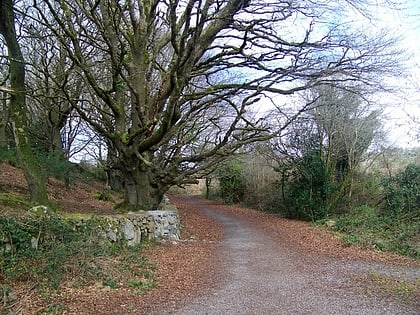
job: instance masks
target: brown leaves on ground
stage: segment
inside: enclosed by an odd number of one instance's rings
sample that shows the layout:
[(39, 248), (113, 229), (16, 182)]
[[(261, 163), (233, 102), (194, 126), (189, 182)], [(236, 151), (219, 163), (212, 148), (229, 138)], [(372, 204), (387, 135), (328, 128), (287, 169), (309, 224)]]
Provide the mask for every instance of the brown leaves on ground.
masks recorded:
[(222, 274), (222, 269), (216, 272), (212, 269), (216, 263), (217, 257), (216, 253), (218, 244), (223, 236), (219, 226), (211, 219), (205, 216), (192, 207), (179, 204), (179, 212), (183, 226), (183, 236), (181, 241), (164, 242), (143, 251), (143, 255), (156, 265), (157, 280), (157, 287), (141, 295), (136, 295), (134, 291), (126, 288), (120, 288), (112, 290), (106, 290), (102, 287), (98, 286), (83, 287), (75, 289), (65, 288), (60, 296), (55, 297), (55, 303), (61, 302), (65, 307), (65, 314), (83, 314), (87, 313), (96, 314), (160, 314), (164, 308), (168, 310), (217, 284), (218, 275)]
[[(47, 182), (48, 197), (52, 201), (57, 203), (62, 213), (78, 213), (97, 214), (99, 215), (116, 213), (112, 202), (95, 199), (95, 195), (103, 191), (104, 185), (93, 180), (80, 180), (72, 181), (68, 186), (63, 182), (50, 177)], [(28, 186), (22, 170), (6, 163), (0, 163), (0, 193), (5, 192), (10, 193), (28, 198)], [(118, 195), (114, 197), (118, 200)], [(4, 212), (0, 209), (0, 214)]]
[[(182, 241), (165, 242), (144, 250), (138, 255), (143, 255), (156, 265), (157, 286), (148, 292), (138, 295), (133, 289), (125, 287), (113, 289), (99, 285), (79, 286), (73, 287), (70, 278), (61, 285), (59, 290), (49, 297), (38, 294), (30, 284), (16, 284), (15, 289), (19, 299), (15, 308), (22, 314), (37, 314), (49, 308), (67, 314), (161, 314), (163, 310), (169, 310), (217, 285), (223, 276), (224, 270), (220, 270), (217, 253), (218, 247), (223, 237), (223, 232), (215, 221), (196, 209), (179, 196), (171, 196), (171, 201), (178, 206), (182, 224)], [(416, 261), (393, 254), (375, 252), (354, 246), (344, 246), (342, 242), (331, 234), (302, 222), (290, 220), (236, 206), (219, 205), (212, 201), (199, 201), (210, 204), (220, 211), (234, 214), (267, 231), (281, 242), (321, 255), (329, 255), (345, 259), (385, 262), (395, 264), (419, 264)], [(103, 188), (99, 184), (90, 182), (79, 182), (70, 188), (52, 178), (49, 182), (49, 192), (51, 199), (55, 200), (65, 212), (79, 212), (103, 214), (114, 212), (112, 203), (93, 199), (93, 194)], [(3, 163), (0, 167), (0, 192), (6, 191), (23, 194), (27, 187), (21, 171)]]
[[(125, 287), (111, 289), (100, 284), (86, 285), (73, 285), (75, 280), (69, 274), (56, 292), (45, 292), (41, 294), (29, 283), (13, 283), (13, 289), (18, 299), (13, 305), (17, 314), (39, 314), (48, 310), (52, 312), (67, 314), (147, 314), (160, 313), (163, 307), (169, 308), (194, 295), (204, 291), (203, 288), (210, 288), (217, 278), (215, 273), (210, 271), (214, 264), (218, 243), (222, 238), (222, 231), (216, 223), (192, 207), (180, 205), (179, 210), (183, 228), (181, 241), (158, 244), (142, 251), (139, 255), (143, 255), (156, 265), (157, 287), (139, 295), (135, 290)], [(68, 187), (62, 182), (54, 179), (49, 179), (49, 197), (60, 205), (60, 212), (69, 213), (89, 213), (102, 214), (115, 213), (112, 203), (93, 199), (94, 194), (102, 189), (102, 185), (92, 181), (79, 181)], [(22, 171), (7, 164), (0, 164), (0, 192), (7, 192), (24, 196), (27, 195), (27, 185)], [(0, 213), (5, 213), (0, 208)], [(1, 274), (0, 282), (3, 282)]]

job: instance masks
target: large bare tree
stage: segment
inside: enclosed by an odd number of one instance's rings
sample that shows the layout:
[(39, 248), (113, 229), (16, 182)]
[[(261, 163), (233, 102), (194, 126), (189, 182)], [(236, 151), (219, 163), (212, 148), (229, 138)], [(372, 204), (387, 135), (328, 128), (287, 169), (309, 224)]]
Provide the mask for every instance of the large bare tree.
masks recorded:
[(353, 81), (372, 82), (376, 70), (387, 71), (391, 66), (387, 63), (377, 64), (378, 56), (386, 57), (383, 41), (341, 33), (340, 27), (327, 28), (325, 23), (317, 23), (340, 6), (357, 7), (358, 1), (308, 1), (180, 0), (97, 0), (67, 0), (59, 1), (34, 1), (34, 18), (48, 27), (61, 43), (85, 84), (76, 108), (80, 114), (107, 143), (110, 167), (122, 175), (126, 204), (134, 208), (150, 209), (156, 207), (163, 195), (171, 185), (188, 183), (208, 172), (227, 156), (250, 142), (267, 140), (270, 134), (264, 119), (257, 119), (250, 114), (252, 107), (278, 95), (288, 95), (320, 84)]

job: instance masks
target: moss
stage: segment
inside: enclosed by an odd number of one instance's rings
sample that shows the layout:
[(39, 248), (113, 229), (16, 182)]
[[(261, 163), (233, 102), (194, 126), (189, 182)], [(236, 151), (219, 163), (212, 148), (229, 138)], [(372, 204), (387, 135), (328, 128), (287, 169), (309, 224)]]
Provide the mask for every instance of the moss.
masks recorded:
[(121, 140), (123, 144), (128, 144), (130, 139), (128, 132), (124, 132), (121, 137)]
[(0, 193), (0, 205), (6, 206), (14, 208), (22, 208), (26, 209), (30, 207), (30, 202), (26, 197), (18, 195), (16, 195), (8, 193)]
[(93, 193), (93, 198), (97, 200), (106, 201), (115, 202), (115, 201), (112, 194), (111, 189), (110, 187), (105, 187), (102, 192), (97, 191)]
[[(119, 214), (124, 214), (130, 212), (139, 212), (146, 211), (145, 208), (144, 208), (139, 205), (131, 205), (127, 202), (126, 201), (122, 201), (122, 202), (116, 204), (114, 208)], [(147, 210), (147, 207), (146, 208)]]
[(81, 220), (86, 220), (91, 218), (92, 214), (76, 213), (70, 213), (68, 214), (63, 214), (62, 217), (67, 220), (72, 220), (76, 221)]
[(374, 272), (370, 272), (365, 281), (369, 286), (370, 291), (383, 295), (388, 296), (393, 296), (397, 298), (402, 299), (406, 304), (411, 305), (416, 305), (417, 303), (420, 286), (420, 282), (418, 280), (412, 281), (407, 281), (403, 279), (397, 277), (380, 274)]
[(121, 104), (115, 104), (115, 106), (116, 110), (121, 114), (122, 112), (123, 114), (124, 108)]
[(177, 210), (177, 207), (175, 205), (169, 204), (164, 204), (166, 205), (161, 205), (159, 208), (159, 210)]

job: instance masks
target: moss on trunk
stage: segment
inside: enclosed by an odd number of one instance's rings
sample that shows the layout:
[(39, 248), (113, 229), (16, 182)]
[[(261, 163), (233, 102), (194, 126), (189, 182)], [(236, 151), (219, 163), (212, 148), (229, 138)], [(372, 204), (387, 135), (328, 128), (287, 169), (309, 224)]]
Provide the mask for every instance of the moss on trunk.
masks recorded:
[(13, 5), (12, 0), (5, 0), (0, 2), (0, 33), (4, 36), (8, 50), (11, 94), (9, 106), (14, 136), (18, 157), (24, 170), (25, 177), (28, 183), (31, 201), (35, 203), (44, 203), (48, 200), (46, 188), (45, 178), (30, 145), (27, 119), (28, 111), (26, 107), (25, 90), (25, 72), (23, 56), (16, 36), (14, 18)]

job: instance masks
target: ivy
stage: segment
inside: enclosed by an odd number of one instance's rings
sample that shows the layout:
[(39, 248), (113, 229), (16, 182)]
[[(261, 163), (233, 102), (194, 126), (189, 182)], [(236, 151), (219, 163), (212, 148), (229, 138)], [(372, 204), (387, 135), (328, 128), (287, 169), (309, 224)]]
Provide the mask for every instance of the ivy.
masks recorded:
[(404, 171), (392, 177), (385, 179), (382, 184), (384, 189), (384, 193), (386, 202), (384, 209), (384, 214), (393, 215), (398, 214), (402, 214), (419, 217), (420, 213), (420, 165), (409, 164)]
[(244, 167), (241, 163), (234, 161), (228, 163), (223, 167), (219, 171), (219, 179), (220, 191), (222, 199), (227, 203), (235, 203), (240, 202), (243, 198), (245, 191), (245, 179), (243, 174), (244, 172)]

